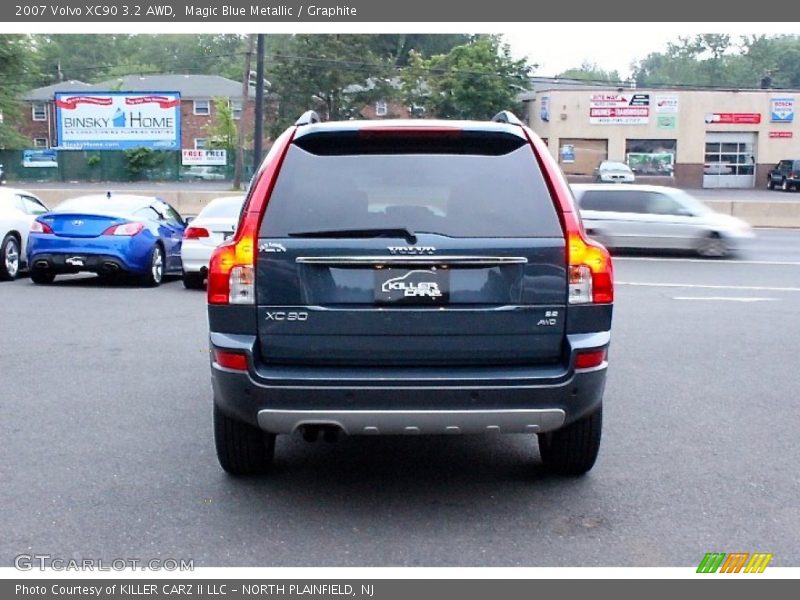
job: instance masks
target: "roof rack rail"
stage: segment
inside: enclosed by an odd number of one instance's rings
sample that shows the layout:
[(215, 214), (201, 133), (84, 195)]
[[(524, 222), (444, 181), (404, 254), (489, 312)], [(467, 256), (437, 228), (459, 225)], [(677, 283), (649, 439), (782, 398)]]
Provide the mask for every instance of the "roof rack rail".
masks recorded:
[(301, 126), (320, 122), (320, 118), (318, 114), (313, 110), (309, 110), (301, 115), (295, 123), (296, 126)]
[(510, 111), (506, 110), (498, 113), (492, 118), (492, 122), (505, 123), (519, 126), (523, 126), (523, 124), (515, 114)]

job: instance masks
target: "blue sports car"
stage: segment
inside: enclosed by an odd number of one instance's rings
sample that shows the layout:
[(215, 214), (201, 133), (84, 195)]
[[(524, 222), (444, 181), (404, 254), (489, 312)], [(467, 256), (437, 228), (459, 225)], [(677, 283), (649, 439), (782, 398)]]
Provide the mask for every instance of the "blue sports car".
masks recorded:
[(27, 253), (31, 279), (38, 284), (52, 283), (56, 275), (68, 273), (93, 272), (104, 278), (126, 273), (139, 276), (145, 286), (159, 286), (165, 274), (182, 274), (181, 243), (186, 223), (176, 210), (164, 201), (154, 197), (131, 195), (114, 195), (109, 194), (85, 196), (64, 201), (53, 210), (37, 217), (31, 225)]

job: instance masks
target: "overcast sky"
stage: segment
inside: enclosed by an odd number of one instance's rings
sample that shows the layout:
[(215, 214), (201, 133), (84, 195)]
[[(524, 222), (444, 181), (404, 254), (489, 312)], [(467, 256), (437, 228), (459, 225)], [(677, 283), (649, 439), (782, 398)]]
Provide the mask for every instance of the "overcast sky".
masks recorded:
[(787, 33), (797, 34), (795, 24), (777, 25), (772, 24), (722, 23), (718, 24), (644, 23), (597, 23), (591, 24), (530, 23), (516, 25), (503, 31), (504, 38), (511, 46), (514, 56), (518, 58), (527, 57), (531, 63), (539, 64), (536, 75), (551, 76), (580, 65), (584, 60), (596, 64), (607, 70), (618, 70), (623, 79), (629, 76), (631, 63), (646, 57), (649, 53), (665, 50), (669, 41), (677, 41), (679, 36), (692, 35), (700, 33), (729, 33), (736, 41), (740, 35), (762, 33), (770, 34)]

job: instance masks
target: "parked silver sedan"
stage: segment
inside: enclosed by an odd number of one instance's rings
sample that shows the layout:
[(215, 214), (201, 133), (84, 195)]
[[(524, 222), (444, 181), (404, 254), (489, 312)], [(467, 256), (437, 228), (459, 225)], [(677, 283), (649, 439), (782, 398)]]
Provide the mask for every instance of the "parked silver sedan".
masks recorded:
[(722, 257), (741, 249), (744, 241), (754, 236), (749, 224), (735, 217), (718, 213), (683, 190), (668, 187), (644, 185), (610, 186), (599, 184), (572, 184), (572, 189), (579, 206), (582, 219), (587, 233), (611, 249), (650, 249), (694, 251), (704, 257)]

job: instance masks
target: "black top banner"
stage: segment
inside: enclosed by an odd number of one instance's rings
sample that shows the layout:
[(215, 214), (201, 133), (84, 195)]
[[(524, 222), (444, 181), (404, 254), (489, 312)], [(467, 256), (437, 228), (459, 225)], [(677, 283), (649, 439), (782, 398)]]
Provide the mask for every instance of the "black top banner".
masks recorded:
[[(570, 3), (521, 2), (517, 0), (493, 0), (489, 2), (406, 0), (399, 2), (379, 2), (375, 0), (323, 0), (319, 4), (314, 2), (237, 0), (215, 1), (166, 0), (151, 2), (138, 0), (13, 0), (0, 4), (0, 21), (10, 24), (34, 22), (164, 22), (168, 23), (197, 22), (283, 23), (290, 22), (433, 22), (437, 23), (520, 22), (648, 22), (668, 20), (672, 22), (755, 22), (774, 23), (774, 15), (768, 11), (753, 11), (752, 6), (737, 10), (735, 3), (727, 2), (723, 13), (718, 2), (708, 1), (671, 5), (666, 13), (659, 9), (667, 5), (636, 0), (606, 0), (578, 5)], [(800, 21), (800, 3), (781, 5), (780, 14), (781, 22)]]

